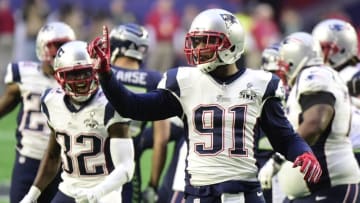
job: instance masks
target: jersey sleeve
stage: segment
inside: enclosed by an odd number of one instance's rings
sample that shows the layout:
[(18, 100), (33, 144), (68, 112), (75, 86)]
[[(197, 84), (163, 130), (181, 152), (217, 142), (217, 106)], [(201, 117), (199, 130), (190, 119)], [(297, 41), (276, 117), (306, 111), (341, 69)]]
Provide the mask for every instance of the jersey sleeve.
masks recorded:
[(50, 114), (48, 109), (48, 105), (49, 101), (51, 98), (51, 92), (55, 90), (52, 89), (51, 88), (47, 89), (42, 93), (41, 98), (41, 112), (46, 116), (48, 125), (52, 127), (52, 124), (50, 118)]
[(158, 72), (154, 71), (149, 73), (150, 75), (151, 73), (151, 77), (149, 77), (150, 81), (149, 82), (149, 86), (148, 91), (150, 91), (156, 89), (158, 84), (162, 78), (162, 74)]
[(143, 94), (137, 94), (130, 91), (126, 89), (124, 85), (115, 78), (114, 74), (107, 75), (100, 75), (100, 83), (104, 93), (109, 102), (113, 105), (114, 109), (122, 115), (131, 118), (135, 120), (148, 121), (160, 120), (182, 114), (182, 109), (180, 104), (173, 94), (168, 91), (162, 90), (157, 89)]
[(128, 123), (132, 120), (123, 117), (118, 114), (110, 103), (107, 103), (105, 107), (104, 126), (105, 124), (106, 130), (110, 126), (115, 123)]
[(287, 119), (285, 115), (280, 101), (273, 98), (271, 98), (266, 101), (261, 116), (259, 120), (261, 128), (263, 129), (275, 151), (279, 152), (287, 157), (288, 160), (293, 161), (295, 160), (295, 158), (305, 152), (312, 151), (305, 141), (297, 134), (290, 123)]
[(278, 76), (274, 74), (272, 74), (271, 77), (270, 81), (269, 81), (265, 92), (263, 96), (263, 102), (270, 98), (277, 98), (283, 101), (285, 100), (286, 92), (285, 88), (283, 84)]
[(328, 87), (329, 87), (329, 83), (334, 82), (330, 72), (318, 68), (316, 69), (306, 69), (301, 73), (299, 78), (297, 82), (298, 84), (297, 95), (307, 94), (311, 94), (315, 92), (329, 92)]
[(16, 83), (20, 83), (21, 81), (21, 79), (19, 67), (18, 63), (9, 63), (7, 66), (4, 80), (5, 84)]

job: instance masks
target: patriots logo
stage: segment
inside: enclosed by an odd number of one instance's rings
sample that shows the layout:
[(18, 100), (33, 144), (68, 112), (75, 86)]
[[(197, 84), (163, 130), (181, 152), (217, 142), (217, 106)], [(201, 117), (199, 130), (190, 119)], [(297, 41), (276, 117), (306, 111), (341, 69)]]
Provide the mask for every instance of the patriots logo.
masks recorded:
[(313, 80), (315, 75), (311, 74), (313, 75), (308, 75), (307, 78), (307, 80)]
[(329, 25), (330, 30), (337, 31), (341, 31), (346, 29), (346, 26), (342, 24), (333, 24)]
[(283, 44), (294, 43), (300, 43), (301, 41), (302, 40), (298, 39), (291, 37), (293, 38), (288, 38), (284, 39)]
[(233, 24), (237, 24), (238, 22), (235, 16), (228, 14), (220, 14), (220, 15), (225, 22), (226, 27), (228, 28), (232, 26)]
[(54, 29), (54, 27), (53, 26), (45, 25), (40, 29), (43, 31), (49, 31)]

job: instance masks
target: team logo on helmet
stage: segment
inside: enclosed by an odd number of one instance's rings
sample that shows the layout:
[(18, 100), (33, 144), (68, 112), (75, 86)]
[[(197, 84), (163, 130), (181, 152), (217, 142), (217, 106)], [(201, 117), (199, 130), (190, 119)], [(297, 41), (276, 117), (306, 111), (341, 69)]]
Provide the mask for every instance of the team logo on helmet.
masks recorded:
[(228, 14), (220, 14), (220, 15), (225, 22), (226, 27), (228, 28), (232, 26), (233, 24), (237, 24), (238, 22), (235, 16)]
[(337, 31), (341, 31), (346, 29), (346, 26), (343, 24), (336, 23), (334, 24), (330, 24), (329, 26), (330, 30)]

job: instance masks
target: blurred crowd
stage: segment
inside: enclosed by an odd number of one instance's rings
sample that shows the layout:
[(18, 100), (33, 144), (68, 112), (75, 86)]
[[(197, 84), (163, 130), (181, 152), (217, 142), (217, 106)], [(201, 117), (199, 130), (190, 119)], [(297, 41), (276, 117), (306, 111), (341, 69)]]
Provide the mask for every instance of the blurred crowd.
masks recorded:
[(163, 72), (169, 68), (186, 64), (183, 52), (184, 37), (194, 16), (204, 9), (215, 7), (228, 9), (236, 14), (247, 30), (246, 52), (239, 62), (248, 67), (253, 68), (259, 67), (261, 57), (259, 57), (264, 48), (270, 44), (279, 41), (283, 36), (296, 31), (306, 31), (322, 19), (332, 17), (349, 21), (360, 31), (360, 24), (356, 8), (360, 8), (360, 2), (352, 0), (337, 1), (333, 0), (326, 1), (318, 0), (313, 1), (307, 0), (290, 0), (286, 1), (274, 0), (259, 0), (255, 1), (245, 0), (211, 0), (207, 1), (167, 0), (142, 1), (138, 0), (129, 1), (117, 0), (96, 1), (75, 1), (28, 0), (18, 1), (0, 0), (0, 55), (1, 79), (7, 63), (11, 61), (28, 60), (37, 60), (35, 53), (35, 38), (40, 27), (46, 22), (60, 20), (70, 25), (75, 31), (78, 39), (87, 41), (101, 34), (101, 25), (108, 25), (111, 30), (112, 26), (127, 22), (134, 22), (145, 25), (150, 31), (151, 43), (146, 66)]

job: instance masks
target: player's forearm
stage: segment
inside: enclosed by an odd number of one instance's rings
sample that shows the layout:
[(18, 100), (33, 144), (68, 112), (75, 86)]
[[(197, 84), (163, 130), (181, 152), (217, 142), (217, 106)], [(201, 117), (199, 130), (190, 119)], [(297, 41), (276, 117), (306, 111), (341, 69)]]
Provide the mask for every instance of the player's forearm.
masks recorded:
[(60, 156), (53, 155), (46, 153), (40, 164), (37, 175), (33, 184), (37, 187), (42, 191), (44, 190), (55, 177), (59, 171), (60, 165), (61, 165), (61, 161)]
[(18, 92), (18, 86), (14, 84), (11, 84), (6, 87), (4, 95), (3, 94), (0, 98), (0, 118), (6, 115), (14, 109), (19, 104), (21, 100), (20, 95)]
[(163, 169), (165, 165), (167, 154), (167, 148), (166, 143), (164, 147), (164, 145), (154, 148), (153, 152), (152, 161), (152, 165), (150, 181), (150, 186), (157, 188), (159, 184), (159, 182)]
[(153, 146), (152, 167), (151, 171), (150, 184), (153, 188), (157, 188), (159, 183), (160, 177), (162, 173), (163, 169), (165, 165), (167, 153), (167, 146), (170, 136), (170, 121), (168, 120), (160, 120), (162, 121), (157, 121), (153, 123), (153, 140), (154, 138)]
[(169, 93), (164, 90), (160, 90), (154, 91), (144, 94), (136, 94), (126, 89), (126, 88), (122, 83), (117, 80), (113, 74), (109, 75), (102, 75), (100, 78), (100, 83), (104, 93), (107, 98), (116, 110), (120, 114), (125, 117), (131, 118), (137, 120), (147, 121), (160, 120), (174, 116), (176, 116), (178, 112), (181, 108), (179, 103), (174, 104), (175, 99), (168, 95)]

